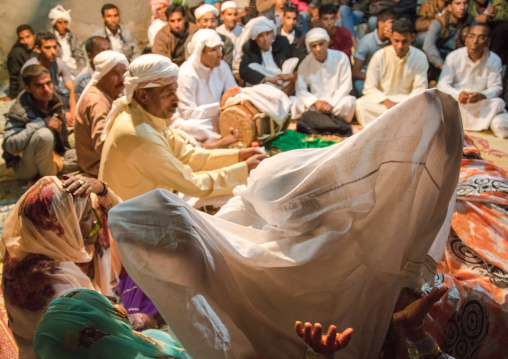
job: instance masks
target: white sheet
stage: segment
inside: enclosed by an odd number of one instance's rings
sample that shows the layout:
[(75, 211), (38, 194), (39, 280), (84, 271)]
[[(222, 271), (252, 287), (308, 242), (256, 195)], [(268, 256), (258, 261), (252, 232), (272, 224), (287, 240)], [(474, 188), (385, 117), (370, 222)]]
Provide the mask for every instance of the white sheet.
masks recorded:
[(375, 358), (380, 350), (399, 291), (404, 286), (419, 286), (442, 253), (442, 242), (433, 246), (434, 262), (426, 255), (435, 241), (444, 242), (447, 236), (438, 235), (449, 210), (460, 171), (463, 132), (456, 100), (436, 90), (430, 90), (417, 95), (385, 113), (373, 124), (344, 142), (327, 148), (298, 150), (282, 153), (262, 162), (251, 174), (247, 186), (236, 187), (235, 196), (213, 217), (195, 210), (168, 191), (156, 190), (118, 205), (109, 212), (109, 226), (119, 248), (123, 264), (131, 276), (152, 300), (184, 346), (193, 358), (254, 358), (256, 353), (279, 359), (303, 357), (305, 344), (294, 332), (294, 320), (336, 324), (339, 329), (354, 328), (353, 339), (346, 349), (336, 354), (334, 358)]

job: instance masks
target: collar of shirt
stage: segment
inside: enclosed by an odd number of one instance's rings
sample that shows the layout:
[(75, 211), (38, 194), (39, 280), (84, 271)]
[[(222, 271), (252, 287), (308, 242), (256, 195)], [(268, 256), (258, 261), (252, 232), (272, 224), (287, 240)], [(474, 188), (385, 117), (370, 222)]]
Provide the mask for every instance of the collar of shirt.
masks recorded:
[[(281, 29), (281, 35), (285, 36), (289, 38), (294, 39), (296, 31), (294, 30), (290, 33), (285, 32), (285, 31), (282, 26)], [(290, 42), (292, 42), (291, 40)]]
[(137, 110), (141, 113), (144, 118), (144, 122), (148, 124), (152, 127), (158, 132), (162, 132), (167, 125), (166, 120), (155, 116), (151, 114), (144, 110), (140, 104), (134, 99), (133, 98), (129, 106)]
[(405, 55), (401, 58), (397, 55), (393, 46), (389, 46), (388, 48), (387, 46), (388, 51), (392, 52), (392, 55), (396, 57), (399, 63), (405, 62), (407, 60), (411, 53), (411, 46)]
[(380, 40), (380, 39), (377, 33), (377, 28), (376, 31), (373, 32), (374, 36), (375, 43), (380, 46), (383, 45), (384, 45), (388, 44), (390, 40), (388, 39), (385, 41), (384, 42)]
[(68, 33), (67, 30), (64, 36), (61, 36), (58, 31), (55, 30), (53, 31), (57, 39), (57, 40), (59, 43), (65, 41), (63, 40), (67, 40)]
[(118, 26), (118, 30), (116, 34), (117, 35), (113, 35), (109, 28), (106, 25), (105, 27), (106, 33), (108, 37), (120, 38), (121, 28), (122, 27)]
[(471, 65), (475, 67), (480, 65), (480, 63), (483, 67), (485, 65), (490, 55), (490, 51), (488, 48), (484, 49), (484, 51), (482, 57), (476, 61), (473, 61), (469, 56), (467, 52), (467, 48), (464, 47), (466, 56), (466, 62), (470, 65)]

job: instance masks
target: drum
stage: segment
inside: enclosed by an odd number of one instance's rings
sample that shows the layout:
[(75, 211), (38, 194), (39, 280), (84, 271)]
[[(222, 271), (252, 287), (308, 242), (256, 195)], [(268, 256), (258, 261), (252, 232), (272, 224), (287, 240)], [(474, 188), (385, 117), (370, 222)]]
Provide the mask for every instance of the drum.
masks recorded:
[(264, 113), (261, 113), (250, 101), (243, 99), (239, 99), (238, 101), (234, 101), (223, 108), (220, 113), (219, 120), (219, 128), (221, 136), (224, 137), (230, 134), (230, 128), (238, 130), (238, 147), (249, 147), (253, 141), (257, 141), (260, 145), (274, 138), (281, 133), (286, 130), (289, 124), (289, 119), (281, 126)]

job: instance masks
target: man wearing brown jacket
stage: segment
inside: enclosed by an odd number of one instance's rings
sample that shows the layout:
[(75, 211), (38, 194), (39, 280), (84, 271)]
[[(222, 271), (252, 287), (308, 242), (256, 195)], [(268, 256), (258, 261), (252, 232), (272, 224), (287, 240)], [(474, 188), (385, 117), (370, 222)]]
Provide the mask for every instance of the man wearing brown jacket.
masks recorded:
[(196, 25), (187, 21), (185, 18), (185, 11), (181, 5), (177, 4), (173, 4), (165, 11), (168, 19), (168, 25), (164, 26), (156, 35), (152, 49), (152, 53), (166, 56), (179, 66), (185, 61), (185, 49), (193, 34), (199, 29)]

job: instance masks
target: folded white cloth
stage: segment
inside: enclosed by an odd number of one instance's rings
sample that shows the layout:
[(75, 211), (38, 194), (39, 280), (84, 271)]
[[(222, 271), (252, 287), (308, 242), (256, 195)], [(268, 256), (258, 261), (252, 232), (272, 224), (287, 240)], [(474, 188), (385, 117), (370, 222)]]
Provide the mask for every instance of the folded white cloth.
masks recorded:
[(320, 322), (325, 328), (334, 323), (340, 331), (351, 326), (355, 332), (349, 346), (338, 353), (341, 358), (375, 358), (381, 348), (399, 292), (403, 286), (420, 286), (423, 278), (431, 278), (443, 251), (449, 229), (449, 220), (461, 163), (463, 136), (457, 102), (451, 97), (436, 90), (429, 90), (413, 97), (386, 112), (368, 127), (347, 140), (328, 148), (297, 150), (279, 154), (263, 162), (251, 174), (246, 186), (237, 187), (234, 197), (214, 217), (197, 211), (169, 191), (156, 190), (120, 204), (109, 212), (109, 228), (117, 243), (123, 264), (132, 278), (152, 300), (192, 358), (251, 358), (261, 354), (276, 358), (299, 358), (306, 345), (294, 332), (295, 320)]

